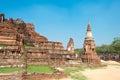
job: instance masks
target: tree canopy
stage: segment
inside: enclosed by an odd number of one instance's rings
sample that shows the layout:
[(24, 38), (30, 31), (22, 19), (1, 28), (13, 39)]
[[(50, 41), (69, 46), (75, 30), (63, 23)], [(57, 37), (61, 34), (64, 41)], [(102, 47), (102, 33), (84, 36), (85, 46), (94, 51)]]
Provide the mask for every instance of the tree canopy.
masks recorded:
[(114, 40), (111, 45), (112, 45), (113, 48), (116, 53), (120, 53), (120, 37), (116, 37), (115, 39), (114, 37)]

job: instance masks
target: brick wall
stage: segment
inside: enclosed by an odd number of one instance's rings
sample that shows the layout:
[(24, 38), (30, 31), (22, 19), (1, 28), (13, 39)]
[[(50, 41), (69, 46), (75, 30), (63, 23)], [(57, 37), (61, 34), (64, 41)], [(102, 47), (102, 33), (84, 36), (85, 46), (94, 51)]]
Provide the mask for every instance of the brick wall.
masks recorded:
[(40, 73), (36, 73), (34, 74), (29, 74), (25, 76), (26, 80), (51, 80), (56, 79), (67, 78), (67, 75), (62, 73), (55, 73), (57, 74), (53, 73), (55, 74), (50, 74)]
[(21, 79), (26, 80), (51, 80), (58, 79), (67, 78), (67, 75), (62, 73), (46, 74), (47, 73), (30, 73), (32, 74), (28, 74), (23, 77), (25, 78), (23, 78), (19, 75), (0, 75), (0, 80), (23, 80)]

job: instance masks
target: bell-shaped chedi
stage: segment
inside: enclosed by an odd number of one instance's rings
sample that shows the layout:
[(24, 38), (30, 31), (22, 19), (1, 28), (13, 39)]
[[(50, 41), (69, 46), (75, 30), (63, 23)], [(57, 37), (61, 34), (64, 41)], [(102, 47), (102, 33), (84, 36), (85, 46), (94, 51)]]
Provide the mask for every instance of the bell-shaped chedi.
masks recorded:
[(71, 37), (67, 45), (67, 51), (70, 53), (74, 53), (74, 42), (72, 38)]
[(100, 59), (97, 54), (95, 50), (95, 46), (94, 39), (92, 35), (91, 27), (90, 26), (90, 22), (88, 22), (88, 25), (86, 35), (84, 42), (84, 46), (83, 49), (84, 47), (84, 52), (82, 58), (82, 59), (84, 63), (93, 64), (100, 64)]

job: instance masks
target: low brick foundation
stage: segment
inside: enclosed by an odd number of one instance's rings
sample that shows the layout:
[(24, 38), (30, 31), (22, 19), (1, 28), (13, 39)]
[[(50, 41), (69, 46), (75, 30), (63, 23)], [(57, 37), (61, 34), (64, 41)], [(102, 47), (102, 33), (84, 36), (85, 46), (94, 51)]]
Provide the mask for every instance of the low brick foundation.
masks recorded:
[(62, 73), (55, 73), (51, 74), (39, 73), (35, 73), (31, 74), (27, 74), (25, 77), (25, 80), (51, 80), (56, 79), (67, 78), (67, 75)]
[(0, 75), (0, 80), (21, 80), (20, 77), (21, 76), (15, 75)]
[[(58, 79), (67, 78), (67, 75), (63, 73), (55, 73), (51, 74), (43, 73), (33, 73), (25, 75), (24, 74), (24, 79), (23, 80), (54, 80)], [(0, 80), (22, 80), (22, 78), (20, 75), (0, 75)]]

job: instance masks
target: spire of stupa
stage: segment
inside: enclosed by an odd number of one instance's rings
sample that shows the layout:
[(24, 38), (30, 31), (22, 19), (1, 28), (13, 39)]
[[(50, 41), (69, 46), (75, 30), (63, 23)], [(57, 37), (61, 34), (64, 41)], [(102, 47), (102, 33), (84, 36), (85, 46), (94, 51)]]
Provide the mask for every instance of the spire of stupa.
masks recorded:
[(86, 38), (93, 38), (91, 29), (90, 25), (90, 21), (89, 19), (88, 23), (86, 35)]

